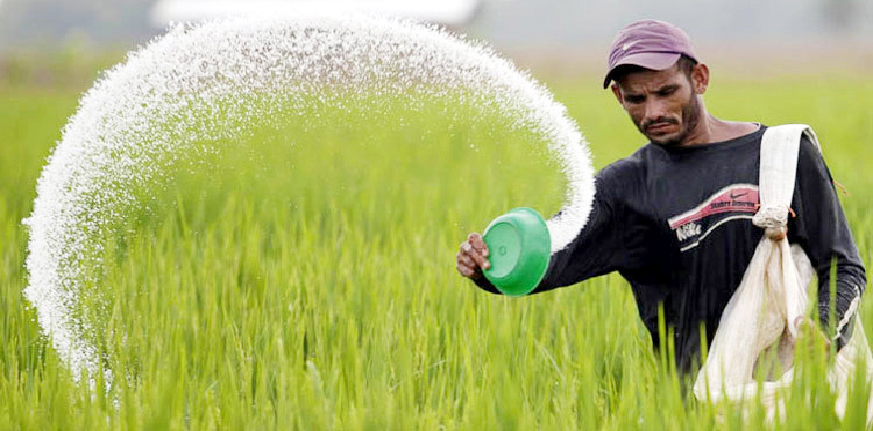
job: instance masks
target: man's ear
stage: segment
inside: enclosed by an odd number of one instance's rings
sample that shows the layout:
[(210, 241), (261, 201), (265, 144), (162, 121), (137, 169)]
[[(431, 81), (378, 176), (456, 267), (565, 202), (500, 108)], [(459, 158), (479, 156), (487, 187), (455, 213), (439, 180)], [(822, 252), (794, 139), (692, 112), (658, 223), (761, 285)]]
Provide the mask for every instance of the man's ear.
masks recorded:
[(612, 83), (610, 89), (611, 87), (611, 90), (615, 96), (619, 104), (623, 105), (623, 97), (621, 92), (617, 84), (616, 83)]
[(696, 94), (704, 94), (708, 87), (709, 83), (709, 70), (707, 65), (702, 63), (697, 63), (694, 67), (691, 72), (691, 80), (694, 90)]

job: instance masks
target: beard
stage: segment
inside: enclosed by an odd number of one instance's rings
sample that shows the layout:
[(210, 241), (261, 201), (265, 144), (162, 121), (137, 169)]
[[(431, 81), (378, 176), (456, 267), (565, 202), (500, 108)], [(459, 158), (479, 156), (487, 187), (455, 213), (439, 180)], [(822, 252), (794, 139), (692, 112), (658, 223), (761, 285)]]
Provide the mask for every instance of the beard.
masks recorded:
[(664, 147), (673, 147), (681, 145), (692, 131), (698, 126), (700, 119), (700, 103), (696, 94), (692, 92), (687, 102), (682, 106), (681, 113), (681, 128), (679, 132), (671, 137), (663, 138), (658, 138), (646, 133), (646, 129), (652, 124), (662, 123), (677, 124), (676, 119), (667, 117), (659, 117), (644, 124), (635, 122), (635, 124), (640, 132), (650, 140), (651, 142)]

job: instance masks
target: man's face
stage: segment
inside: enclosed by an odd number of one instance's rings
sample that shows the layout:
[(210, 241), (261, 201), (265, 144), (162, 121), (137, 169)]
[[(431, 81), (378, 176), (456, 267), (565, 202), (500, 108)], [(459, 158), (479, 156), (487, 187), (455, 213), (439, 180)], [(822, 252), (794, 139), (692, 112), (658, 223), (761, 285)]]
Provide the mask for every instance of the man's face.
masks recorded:
[(690, 76), (674, 67), (663, 71), (640, 70), (628, 73), (620, 77), (612, 88), (619, 102), (630, 116), (637, 129), (652, 142), (664, 146), (674, 146), (683, 144), (699, 123), (701, 114), (700, 103), (694, 82), (694, 72)]

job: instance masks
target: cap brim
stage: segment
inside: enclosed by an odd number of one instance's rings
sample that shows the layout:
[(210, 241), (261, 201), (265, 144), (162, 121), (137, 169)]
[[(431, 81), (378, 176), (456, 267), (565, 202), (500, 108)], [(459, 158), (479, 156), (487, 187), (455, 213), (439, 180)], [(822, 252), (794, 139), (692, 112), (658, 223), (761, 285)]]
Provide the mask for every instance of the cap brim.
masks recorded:
[(644, 52), (629, 55), (623, 58), (615, 64), (605, 77), (603, 89), (608, 88), (614, 71), (621, 65), (634, 65), (642, 67), (646, 69), (658, 71), (667, 69), (673, 66), (680, 58), (682, 54), (676, 53), (650, 52)]

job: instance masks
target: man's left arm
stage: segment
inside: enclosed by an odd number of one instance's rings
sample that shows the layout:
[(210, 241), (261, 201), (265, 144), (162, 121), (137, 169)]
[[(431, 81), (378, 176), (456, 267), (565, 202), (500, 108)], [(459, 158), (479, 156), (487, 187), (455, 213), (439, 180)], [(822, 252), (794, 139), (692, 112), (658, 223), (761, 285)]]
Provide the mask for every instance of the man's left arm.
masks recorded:
[[(860, 298), (866, 287), (866, 273), (837, 195), (832, 178), (819, 150), (804, 136), (801, 142), (792, 208), (797, 215), (789, 220), (788, 233), (790, 242), (800, 244), (810, 259), (818, 279), (818, 312), (822, 327), (829, 335), (831, 318), (835, 328), (844, 319), (853, 301)], [(836, 263), (836, 293), (835, 316), (831, 316), (831, 264)], [(851, 335), (851, 324), (845, 324), (836, 340), (838, 349), (843, 347)]]

